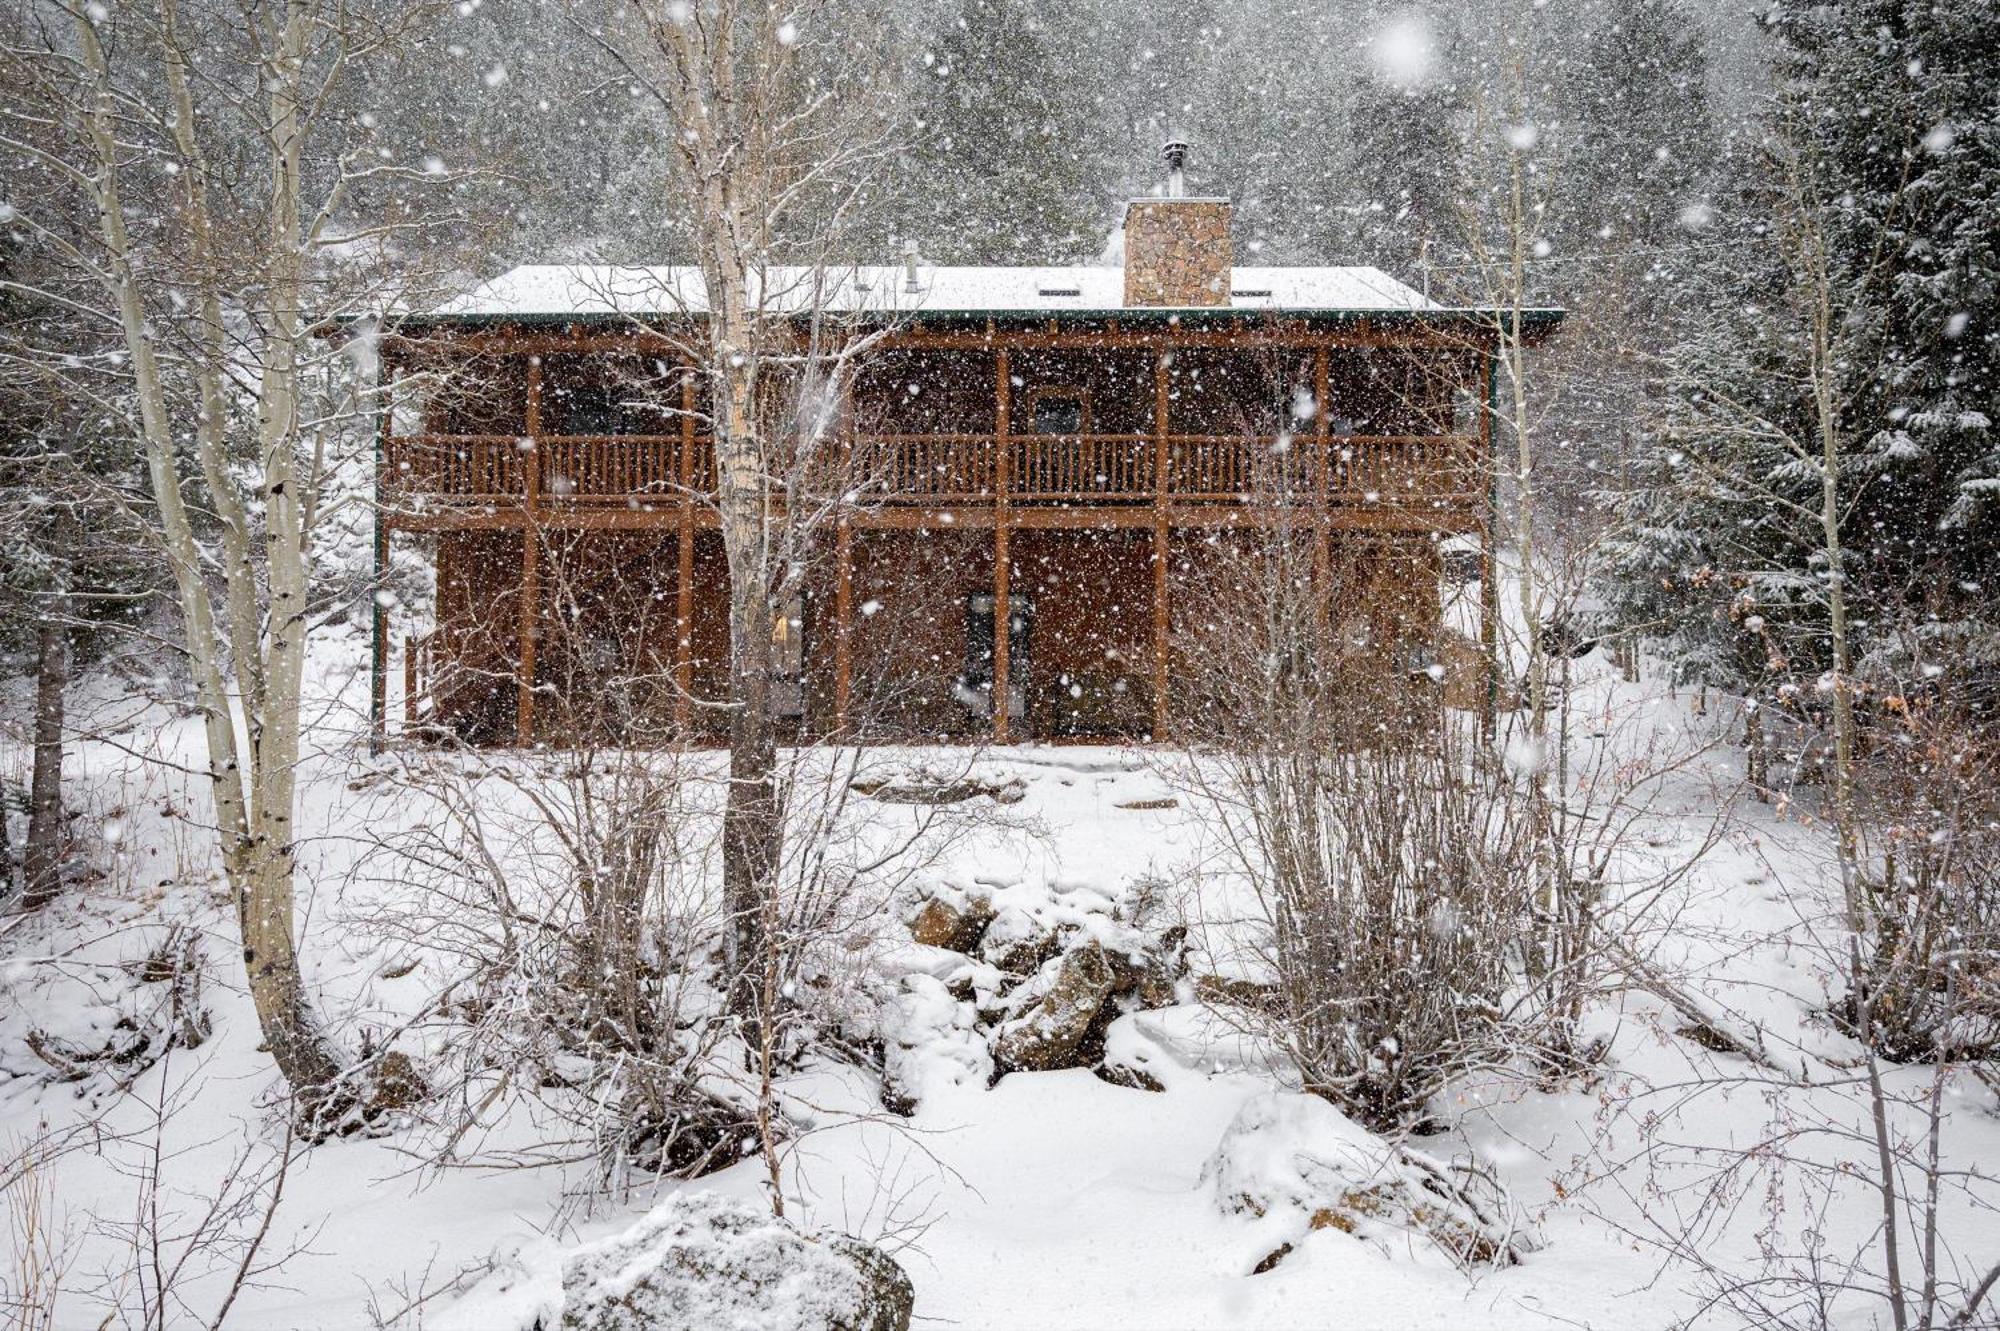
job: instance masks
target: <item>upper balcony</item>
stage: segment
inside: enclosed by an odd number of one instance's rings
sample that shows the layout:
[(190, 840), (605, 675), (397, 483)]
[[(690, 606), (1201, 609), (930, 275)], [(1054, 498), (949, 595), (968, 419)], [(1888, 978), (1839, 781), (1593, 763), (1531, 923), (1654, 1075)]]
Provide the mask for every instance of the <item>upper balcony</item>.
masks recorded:
[[(998, 509), (1042, 510), (1040, 521), (1062, 521), (1060, 510), (1094, 510), (1117, 522), (1144, 508), (1241, 513), (1304, 506), (1378, 524), (1462, 530), (1475, 524), (1489, 489), (1470, 368), (1462, 358), (1368, 356), (1309, 347), (1245, 352), (1213, 348), (1158, 346), (1137, 349), (897, 350), (876, 357), (848, 387), (803, 466), (773, 466), (770, 482), (778, 497), (839, 499), (855, 512), (949, 521)], [(702, 381), (684, 368), (633, 356), (564, 354), (505, 358), (455, 374), (451, 393), (410, 394), (391, 415), (381, 454), (383, 497), (400, 523), (512, 520), (527, 511), (551, 520), (698, 510), (716, 494), (716, 463)], [(778, 411), (765, 429), (774, 441), (800, 437)]]
[[(1251, 436), (1103, 434), (1005, 437), (959, 433), (905, 433), (865, 436), (831, 444), (803, 472), (803, 485), (814, 497), (845, 495), (856, 508), (911, 506), (939, 508), (1046, 507), (1321, 504), (1347, 509), (1441, 515), (1478, 506), (1486, 492), (1480, 440), (1472, 436)], [(416, 514), (533, 505), (550, 510), (612, 507), (655, 511), (711, 501), (716, 489), (713, 441), (702, 435), (519, 436), (418, 434), (388, 437), (383, 454), (384, 499), (399, 511)]]

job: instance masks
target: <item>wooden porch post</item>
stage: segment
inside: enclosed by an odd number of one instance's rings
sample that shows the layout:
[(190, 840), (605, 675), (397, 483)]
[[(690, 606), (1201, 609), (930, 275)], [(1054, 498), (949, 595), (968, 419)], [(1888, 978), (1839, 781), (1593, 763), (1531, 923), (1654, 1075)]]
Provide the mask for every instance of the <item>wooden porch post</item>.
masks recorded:
[[(388, 610), (382, 597), (390, 553), (390, 532), (385, 519), (383, 473), (393, 409), (393, 385), (397, 374), (393, 356), (385, 356), (378, 369), (379, 397), (373, 451), (373, 588), (371, 617), (370, 756), (380, 754), (386, 745), (387, 715), (387, 674), (390, 656), (390, 628)], [(408, 718), (413, 690), (405, 688), (405, 732), (409, 729)], [(411, 673), (406, 657), (406, 676)]]
[(1011, 388), (1009, 353), (1004, 347), (996, 353), (996, 428), (994, 466), (995, 502), (993, 639), (992, 695), (993, 735), (996, 744), (1009, 743), (1009, 712), (1011, 631), (1010, 478), (1011, 447), (1010, 440)]
[(1498, 487), (1497, 461), (1493, 453), (1492, 424), (1495, 387), (1493, 355), (1483, 351), (1479, 362), (1483, 389), (1480, 414), (1480, 455), (1487, 474), (1487, 491), (1481, 539), (1481, 589), (1480, 644), (1487, 675), (1486, 701), (1482, 724), (1489, 742), (1497, 732), (1497, 714), (1500, 677), (1498, 624), (1500, 612), (1500, 596), (1497, 580), (1494, 542), (1497, 523)]
[(404, 686), (403, 709), (403, 727), (406, 734), (412, 730), (416, 717), (416, 705), (419, 683), (418, 643), (415, 635), (406, 635), (403, 664)]
[(835, 645), (834, 726), (836, 734), (845, 735), (848, 728), (851, 702), (853, 589), (852, 524), (848, 516), (843, 512), (838, 518), (835, 533), (836, 578), (835, 591)]
[(696, 434), (694, 366), (683, 366), (681, 389), (680, 456), (678, 468), (680, 505), (676, 552), (678, 568), (674, 660), (675, 698), (674, 712), (676, 728), (685, 735), (690, 727), (692, 711), (691, 627), (693, 583), (694, 527), (693, 520)]
[(1315, 470), (1315, 492), (1313, 509), (1315, 527), (1314, 574), (1315, 627), (1322, 632), (1331, 619), (1332, 569), (1332, 513), (1330, 407), (1330, 373), (1328, 348), (1322, 343), (1314, 349), (1314, 394), (1316, 407), (1314, 424)]
[(1168, 596), (1169, 520), (1167, 505), (1170, 473), (1169, 410), (1169, 352), (1163, 349), (1155, 353), (1155, 414), (1154, 437), (1153, 612), (1153, 737), (1156, 742), (1166, 739), (1169, 725), (1169, 619)]
[(539, 614), (540, 550), (539, 511), (542, 461), (540, 447), (543, 370), (541, 356), (531, 354), (527, 361), (527, 392), (524, 423), (528, 443), (525, 466), (523, 546), (518, 633), (517, 716), (517, 743), (524, 748), (533, 744), (535, 717), (534, 685)]

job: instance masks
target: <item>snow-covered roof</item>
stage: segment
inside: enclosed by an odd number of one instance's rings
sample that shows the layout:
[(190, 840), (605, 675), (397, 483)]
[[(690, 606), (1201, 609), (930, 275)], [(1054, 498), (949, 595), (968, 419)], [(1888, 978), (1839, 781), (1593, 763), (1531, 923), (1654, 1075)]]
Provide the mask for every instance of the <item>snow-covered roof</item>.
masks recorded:
[[(1030, 267), (918, 266), (914, 287), (901, 265), (832, 269), (774, 268), (750, 289), (768, 291), (767, 307), (926, 316), (1116, 312), (1124, 309), (1124, 269), (1114, 266)], [(624, 267), (581, 265), (529, 265), (516, 268), (441, 306), (435, 314), (450, 321), (663, 315), (706, 312), (705, 286), (700, 269), (688, 266)], [(1237, 267), (1232, 269), (1232, 309), (1361, 313), (1445, 312), (1445, 308), (1374, 267)]]

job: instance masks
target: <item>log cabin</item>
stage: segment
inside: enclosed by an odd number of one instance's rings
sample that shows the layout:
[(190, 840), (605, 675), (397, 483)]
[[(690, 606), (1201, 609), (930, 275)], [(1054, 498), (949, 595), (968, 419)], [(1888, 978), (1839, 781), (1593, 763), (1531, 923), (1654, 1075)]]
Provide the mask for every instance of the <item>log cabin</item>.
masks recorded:
[[(1499, 339), (1548, 337), (1562, 313), (1446, 306), (1373, 267), (1236, 267), (1227, 199), (1185, 196), (1173, 145), (1168, 189), (1127, 205), (1117, 266), (946, 268), (922, 262), (762, 273), (765, 295), (814, 347), (832, 346), (838, 394), (802, 426), (796, 374), (780, 432), (802, 441), (807, 471), (773, 478), (773, 505), (822, 506), (791, 587), (771, 604), (778, 720), (801, 740), (1145, 740), (1172, 736), (1177, 712), (1200, 705), (1187, 664), (1220, 551), (1281, 527), (1351, 573), (1321, 590), (1327, 615), (1358, 628), (1383, 678), (1439, 674), (1440, 636), (1493, 641), (1491, 392)], [(431, 606), (377, 610), (372, 701), (377, 740), (390, 732), (390, 679), (400, 675), (402, 730), (482, 744), (577, 744), (584, 731), (714, 738), (724, 730), (729, 608), (699, 329), (706, 310), (698, 268), (531, 267), (513, 270), (434, 312), (393, 322), (381, 342), (385, 398), (377, 446), (378, 566), (400, 542), (435, 574)], [(1446, 588), (1478, 605), (1473, 628), (1445, 624)], [(771, 382), (809, 357), (772, 356)]]

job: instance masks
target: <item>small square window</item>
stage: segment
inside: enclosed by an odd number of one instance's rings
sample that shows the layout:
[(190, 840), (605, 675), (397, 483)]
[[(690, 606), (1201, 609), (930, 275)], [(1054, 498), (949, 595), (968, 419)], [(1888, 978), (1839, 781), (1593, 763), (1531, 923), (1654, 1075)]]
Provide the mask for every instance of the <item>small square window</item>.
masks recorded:
[(1040, 389), (1031, 393), (1029, 405), (1029, 430), (1036, 435), (1075, 435), (1088, 433), (1087, 395), (1081, 390)]

